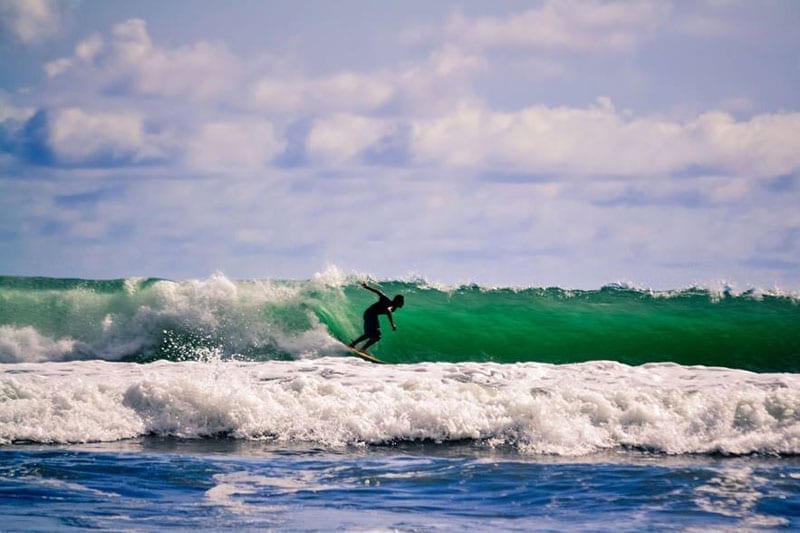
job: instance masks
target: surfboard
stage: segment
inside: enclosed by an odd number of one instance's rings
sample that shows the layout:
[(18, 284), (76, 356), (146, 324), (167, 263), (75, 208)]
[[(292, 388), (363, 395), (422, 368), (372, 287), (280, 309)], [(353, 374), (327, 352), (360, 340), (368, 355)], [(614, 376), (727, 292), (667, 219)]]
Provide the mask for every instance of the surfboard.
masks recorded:
[(386, 364), (386, 362), (379, 359), (367, 353), (355, 348), (345, 345), (345, 347), (355, 355), (367, 361), (380, 364)]

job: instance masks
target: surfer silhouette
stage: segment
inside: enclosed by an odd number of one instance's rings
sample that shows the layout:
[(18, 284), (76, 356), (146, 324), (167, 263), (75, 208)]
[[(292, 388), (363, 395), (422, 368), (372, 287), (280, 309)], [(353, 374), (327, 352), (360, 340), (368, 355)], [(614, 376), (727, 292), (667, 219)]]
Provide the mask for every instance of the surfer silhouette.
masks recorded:
[(350, 348), (356, 348), (357, 344), (363, 341), (368, 341), (360, 348), (364, 352), (381, 338), (379, 315), (386, 315), (393, 330), (397, 329), (393, 319), (393, 312), (404, 306), (404, 297), (401, 295), (396, 295), (393, 299), (389, 299), (383, 292), (362, 282), (360, 286), (378, 295), (379, 300), (366, 309), (363, 314), (364, 326), (364, 334), (349, 344)]

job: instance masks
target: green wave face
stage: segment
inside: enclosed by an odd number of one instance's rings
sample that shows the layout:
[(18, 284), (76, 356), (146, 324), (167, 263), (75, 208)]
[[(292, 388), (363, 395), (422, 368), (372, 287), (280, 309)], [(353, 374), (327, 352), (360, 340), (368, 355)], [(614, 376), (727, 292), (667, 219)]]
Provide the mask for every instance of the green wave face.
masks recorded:
[[(404, 293), (407, 305), (396, 313), (397, 333), (385, 327), (382, 341), (374, 351), (385, 359), (400, 362), (423, 361), (469, 361), (574, 363), (595, 360), (612, 360), (635, 365), (651, 362), (673, 362), (685, 365), (725, 366), (760, 371), (800, 371), (800, 307), (795, 299), (785, 297), (742, 295), (717, 297), (704, 290), (689, 290), (660, 295), (645, 291), (610, 287), (595, 291), (567, 291), (560, 289), (488, 290), (477, 287), (465, 287), (445, 292), (408, 284), (391, 283), (383, 286), (387, 294)], [(347, 291), (350, 301), (368, 305), (369, 298)]]
[[(572, 363), (594, 360), (613, 360), (634, 365), (659, 362), (739, 368), (762, 372), (800, 372), (800, 304), (791, 296), (717, 294), (699, 289), (657, 293), (614, 286), (592, 291), (571, 291), (557, 288), (513, 290), (465, 286), (446, 291), (421, 283), (387, 282), (379, 286), (387, 295), (404, 294), (407, 305), (394, 314), (398, 330), (393, 333), (385, 317), (381, 317), (383, 339), (370, 350), (382, 359), (395, 363), (471, 361)], [(103, 281), (0, 277), (0, 362), (88, 359), (125, 360), (194, 359), (213, 355), (251, 360), (282, 359), (341, 354), (340, 341), (348, 342), (361, 333), (363, 310), (376, 300), (354, 280), (329, 285), (318, 281), (233, 281), (217, 276), (200, 281), (128, 280)]]

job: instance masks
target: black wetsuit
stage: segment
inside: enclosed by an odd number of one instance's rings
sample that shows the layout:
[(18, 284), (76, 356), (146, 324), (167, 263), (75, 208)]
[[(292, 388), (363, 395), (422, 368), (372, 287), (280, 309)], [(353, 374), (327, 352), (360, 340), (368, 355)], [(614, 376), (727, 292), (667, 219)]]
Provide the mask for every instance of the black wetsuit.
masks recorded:
[(389, 315), (390, 310), (393, 306), (393, 302), (387, 297), (383, 295), (379, 295), (379, 301), (373, 304), (365, 310), (363, 315), (364, 325), (364, 335), (371, 339), (377, 340), (381, 338), (379, 315)]
[(363, 314), (364, 330), (364, 334), (357, 339), (351, 342), (348, 346), (355, 348), (360, 343), (366, 341), (361, 350), (365, 352), (371, 346), (380, 340), (381, 337), (379, 315), (387, 315), (392, 328), (396, 329), (393, 319), (393, 313), (397, 308), (402, 307), (404, 302), (402, 295), (396, 296), (394, 300), (391, 300), (379, 290), (368, 286), (366, 283), (362, 283), (362, 287), (378, 295), (379, 300), (367, 308)]

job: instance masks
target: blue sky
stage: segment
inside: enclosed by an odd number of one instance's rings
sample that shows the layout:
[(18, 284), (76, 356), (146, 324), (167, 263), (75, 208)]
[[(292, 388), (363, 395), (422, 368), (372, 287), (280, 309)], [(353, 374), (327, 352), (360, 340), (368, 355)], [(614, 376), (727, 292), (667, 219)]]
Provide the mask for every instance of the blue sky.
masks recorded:
[(800, 3), (792, 0), (604, 1), (306, 1), (0, 1), (0, 274), (96, 278), (139, 276), (202, 278), (219, 271), (232, 278), (306, 278), (331, 266), (384, 278), (424, 277), (438, 282), (591, 288), (618, 281), (661, 289), (695, 285), (800, 289)]

